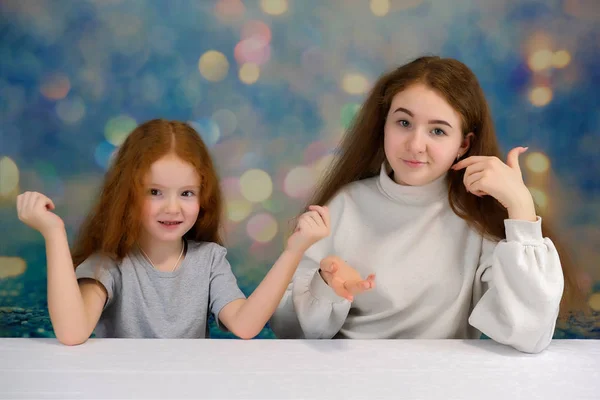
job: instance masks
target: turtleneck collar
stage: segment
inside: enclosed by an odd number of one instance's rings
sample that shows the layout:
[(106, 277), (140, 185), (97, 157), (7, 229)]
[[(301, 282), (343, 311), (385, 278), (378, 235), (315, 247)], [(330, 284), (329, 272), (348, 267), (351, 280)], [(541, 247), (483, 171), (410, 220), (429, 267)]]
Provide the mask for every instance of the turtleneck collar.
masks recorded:
[(392, 170), (388, 163), (384, 162), (381, 167), (378, 185), (383, 194), (395, 201), (406, 204), (417, 205), (424, 205), (432, 203), (446, 196), (448, 192), (448, 185), (446, 180), (447, 174), (442, 175), (441, 177), (423, 186), (415, 186), (401, 185), (395, 182), (390, 176)]

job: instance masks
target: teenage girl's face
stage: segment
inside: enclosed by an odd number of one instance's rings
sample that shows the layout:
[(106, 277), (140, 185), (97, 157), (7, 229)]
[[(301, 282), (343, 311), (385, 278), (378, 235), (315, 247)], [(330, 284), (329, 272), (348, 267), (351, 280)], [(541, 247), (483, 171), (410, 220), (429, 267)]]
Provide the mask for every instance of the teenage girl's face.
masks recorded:
[(396, 94), (392, 100), (384, 128), (384, 148), (386, 157), (394, 172), (394, 180), (400, 185), (420, 186), (425, 185), (446, 174), (459, 154), (462, 155), (468, 150), (470, 135), (463, 137), (460, 116), (437, 92), (422, 84), (415, 84)]
[(145, 193), (142, 222), (144, 233), (151, 239), (162, 242), (180, 241), (182, 236), (195, 225), (199, 212), (199, 202), (198, 198), (200, 187), (200, 179), (193, 166), (183, 161), (175, 155), (169, 154), (153, 163), (145, 179)]

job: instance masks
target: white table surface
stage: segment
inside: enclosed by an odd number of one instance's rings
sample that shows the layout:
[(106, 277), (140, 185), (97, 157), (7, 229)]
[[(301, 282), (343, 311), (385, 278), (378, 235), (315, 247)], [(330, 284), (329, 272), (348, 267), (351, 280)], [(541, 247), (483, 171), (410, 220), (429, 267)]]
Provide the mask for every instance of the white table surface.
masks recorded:
[(304, 340), (173, 340), (93, 339), (80, 346), (70, 347), (62, 345), (53, 339), (32, 339), (0, 338), (0, 399), (115, 399), (119, 398), (210, 399), (449, 399), (518, 399), (571, 400), (600, 399), (600, 340), (555, 340), (546, 351), (536, 355), (525, 354), (488, 340), (377, 340), (373, 341), (343, 340), (308, 341)]

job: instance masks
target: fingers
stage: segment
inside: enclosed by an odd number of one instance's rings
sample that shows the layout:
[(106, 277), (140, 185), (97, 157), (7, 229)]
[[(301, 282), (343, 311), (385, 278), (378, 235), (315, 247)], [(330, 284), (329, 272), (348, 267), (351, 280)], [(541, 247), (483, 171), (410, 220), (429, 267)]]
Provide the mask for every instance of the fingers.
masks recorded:
[(333, 261), (334, 260), (328, 260), (327, 258), (320, 262), (320, 269), (325, 272), (333, 274), (336, 273), (339, 269), (338, 264)]
[(466, 168), (477, 163), (480, 163), (485, 161), (490, 157), (484, 156), (471, 156), (461, 160), (452, 166), (451, 169), (456, 170), (458, 170)]
[(18, 214), (20, 214), (23, 207), (24, 198), (24, 194), (19, 194), (17, 197), (16, 202), (16, 206)]
[(359, 294), (369, 290), (375, 287), (375, 280), (374, 282), (375, 276), (371, 274), (368, 279), (364, 280), (354, 281), (345, 281), (344, 284), (345, 289), (353, 295)]
[(39, 197), (39, 193), (33, 192), (24, 192), (18, 196), (17, 201), (17, 210), (20, 217), (28, 215), (31, 211), (36, 201)]
[(295, 232), (300, 231), (308, 231), (307, 234), (314, 236), (323, 237), (329, 235), (330, 230), (329, 227), (329, 214), (326, 207), (316, 206), (310, 206), (308, 211), (302, 214), (298, 220)]
[(519, 172), (521, 172), (520, 166), (519, 163), (519, 155), (527, 151), (528, 147), (515, 147), (508, 152), (506, 164), (511, 168)]
[(337, 295), (346, 299), (351, 302), (354, 300), (354, 296), (350, 291), (349, 292), (345, 286), (345, 282), (341, 279), (334, 276), (333, 275), (330, 285), (334, 290)]
[(51, 211), (55, 209), (55, 205), (51, 199), (47, 198), (46, 209)]
[(43, 210), (45, 211), (54, 209), (54, 205), (52, 201), (47, 197), (41, 194), (38, 194), (35, 199), (32, 206), (32, 210), (39, 211)]
[(327, 284), (327, 285), (331, 287), (337, 295), (350, 301), (353, 301), (353, 296), (344, 286), (344, 281), (340, 278), (335, 276), (335, 274), (326, 271), (321, 268), (321, 275), (323, 279)]
[(370, 283), (370, 288), (368, 289), (372, 289), (375, 288), (376, 285), (375, 280), (375, 274), (370, 274), (367, 278), (367, 280), (366, 281)]
[(309, 206), (309, 210), (314, 211), (316, 211), (320, 216), (326, 227), (330, 228), (330, 218), (329, 211), (328, 207), (324, 206), (313, 205)]
[(318, 212), (314, 211), (310, 211), (306, 213), (305, 214), (312, 227), (315, 227), (324, 226), (324, 222), (322, 221), (321, 217)]
[(26, 216), (41, 210), (55, 210), (55, 205), (51, 199), (41, 193), (28, 191), (21, 194), (17, 197), (17, 212), (20, 217)]
[(477, 188), (472, 186), (477, 183), (483, 178), (485, 173), (484, 171), (479, 171), (481, 172), (477, 172), (470, 174), (465, 174), (464, 179), (463, 177), (463, 182), (467, 190), (468, 191), (474, 194), (476, 193), (474, 193)]
[(314, 211), (308, 211), (301, 215), (299, 219), (299, 226), (302, 221), (306, 227), (315, 228), (319, 226), (324, 226), (324, 223), (322, 222), (318, 212)]

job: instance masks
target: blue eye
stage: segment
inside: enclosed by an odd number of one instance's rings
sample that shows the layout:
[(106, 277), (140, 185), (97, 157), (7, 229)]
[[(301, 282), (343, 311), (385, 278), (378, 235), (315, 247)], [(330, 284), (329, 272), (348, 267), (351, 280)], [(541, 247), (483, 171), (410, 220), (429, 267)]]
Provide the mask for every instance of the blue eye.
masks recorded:
[(436, 128), (434, 129), (433, 129), (432, 133), (437, 136), (439, 136), (446, 135), (446, 134), (442, 129)]
[(401, 126), (406, 128), (410, 126), (410, 122), (409, 122), (406, 120), (400, 120), (396, 123)]

